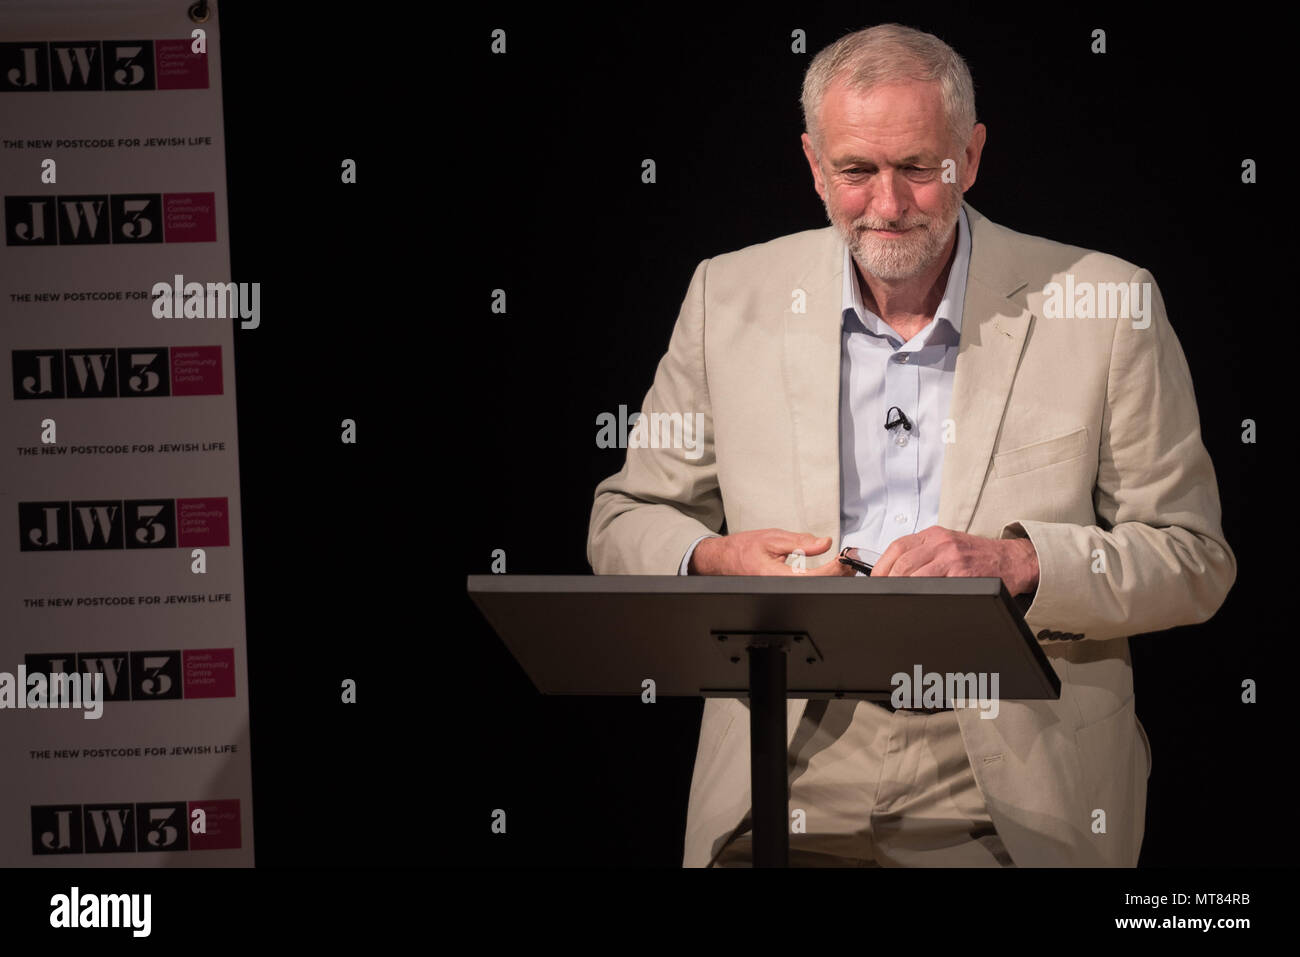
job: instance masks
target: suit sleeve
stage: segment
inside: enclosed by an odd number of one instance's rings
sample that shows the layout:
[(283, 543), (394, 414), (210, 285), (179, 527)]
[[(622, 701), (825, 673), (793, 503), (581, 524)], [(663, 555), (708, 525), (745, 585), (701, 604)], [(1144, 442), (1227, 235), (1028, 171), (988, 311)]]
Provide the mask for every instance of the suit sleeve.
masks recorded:
[(1213, 465), (1201, 438), (1199, 417), (1188, 364), (1168, 319), (1158, 287), (1149, 271), (1140, 268), (1129, 282), (1151, 284), (1150, 322), (1128, 317), (1117, 320), (1111, 352), (1094, 493), (1096, 524), (1087, 526), (1026, 520), (1006, 524), (1001, 537), (1029, 537), (1039, 557), (1039, 583), (1025, 620), (1035, 635), (1044, 629), (1066, 638), (1103, 640), (1202, 622), (1217, 612), (1236, 577), (1236, 560), (1221, 530), (1221, 508)]
[[(642, 422), (629, 431), (627, 455), (622, 470), (600, 482), (595, 491), (587, 542), (587, 558), (596, 574), (677, 575), (684, 555), (698, 538), (719, 532), (725, 518), (717, 476), (704, 350), (705, 292), (709, 259), (696, 267), (667, 348), (641, 407)], [(673, 435), (680, 421), (682, 442), (662, 442), (657, 439)], [(651, 437), (650, 447), (633, 447), (637, 434)]]

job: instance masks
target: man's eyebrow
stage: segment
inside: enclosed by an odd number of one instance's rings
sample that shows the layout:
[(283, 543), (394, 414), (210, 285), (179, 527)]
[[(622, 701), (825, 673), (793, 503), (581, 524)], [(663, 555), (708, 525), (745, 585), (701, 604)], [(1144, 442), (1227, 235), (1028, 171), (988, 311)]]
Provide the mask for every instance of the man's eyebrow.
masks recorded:
[[(863, 157), (849, 156), (834, 162), (834, 165), (838, 168), (857, 165), (876, 166), (875, 161)], [(913, 154), (898, 160), (894, 165), (902, 166), (918, 164), (929, 159), (927, 154)]]

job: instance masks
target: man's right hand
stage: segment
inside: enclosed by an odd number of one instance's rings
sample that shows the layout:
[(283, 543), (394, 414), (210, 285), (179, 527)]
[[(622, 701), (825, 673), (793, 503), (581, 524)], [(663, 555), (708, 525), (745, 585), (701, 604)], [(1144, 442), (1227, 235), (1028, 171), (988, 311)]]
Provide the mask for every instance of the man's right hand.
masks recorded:
[(788, 555), (801, 553), (805, 556), (820, 555), (829, 548), (832, 540), (828, 537), (817, 538), (809, 534), (770, 528), (702, 539), (695, 548), (687, 569), (690, 575), (776, 575), (851, 576), (856, 574), (855, 570), (833, 558), (819, 567), (804, 569), (786, 563)]

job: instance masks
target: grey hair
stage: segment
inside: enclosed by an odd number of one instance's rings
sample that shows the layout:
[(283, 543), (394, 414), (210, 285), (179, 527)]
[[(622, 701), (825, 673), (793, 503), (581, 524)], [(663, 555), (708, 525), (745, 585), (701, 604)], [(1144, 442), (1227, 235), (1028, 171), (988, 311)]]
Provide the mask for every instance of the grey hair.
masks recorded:
[(844, 36), (819, 52), (810, 64), (803, 81), (801, 101), (806, 131), (820, 160), (823, 150), (820, 111), (825, 94), (834, 81), (843, 78), (851, 89), (862, 94), (880, 84), (912, 81), (939, 82), (950, 137), (960, 150), (968, 143), (976, 122), (974, 87), (969, 69), (963, 58), (937, 36), (894, 23), (872, 27)]

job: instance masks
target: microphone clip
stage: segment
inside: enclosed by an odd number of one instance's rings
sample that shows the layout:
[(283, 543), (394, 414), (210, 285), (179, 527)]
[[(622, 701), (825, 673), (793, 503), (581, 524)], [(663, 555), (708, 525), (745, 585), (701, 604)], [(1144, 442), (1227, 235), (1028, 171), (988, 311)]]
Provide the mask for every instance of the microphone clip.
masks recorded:
[[(899, 407), (893, 406), (887, 411), (885, 427), (889, 431), (901, 424), (906, 430), (911, 431), (912, 427), (912, 423)], [(895, 412), (898, 417), (891, 420), (890, 416)]]

